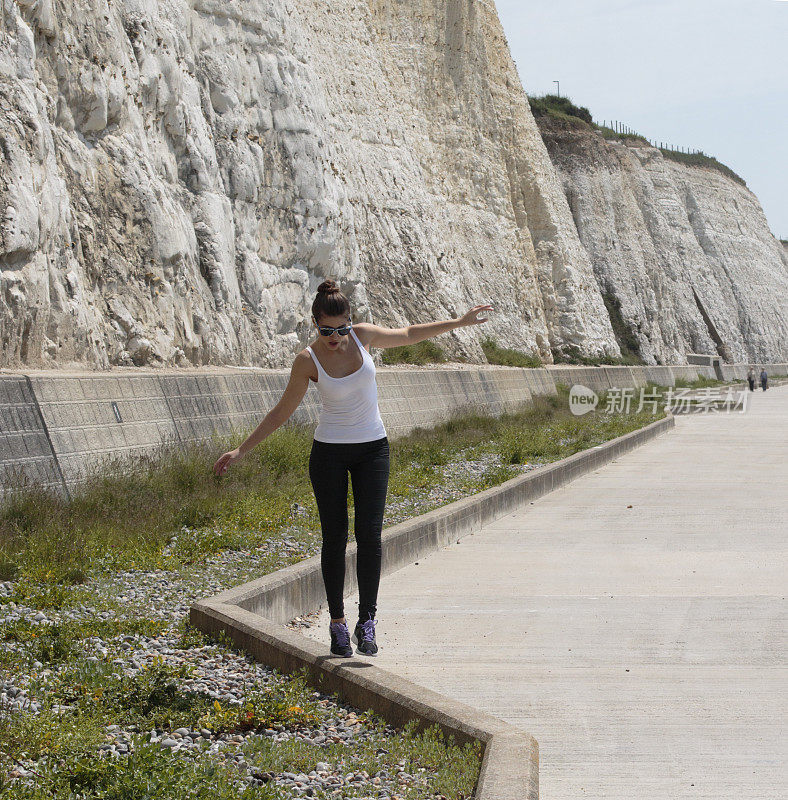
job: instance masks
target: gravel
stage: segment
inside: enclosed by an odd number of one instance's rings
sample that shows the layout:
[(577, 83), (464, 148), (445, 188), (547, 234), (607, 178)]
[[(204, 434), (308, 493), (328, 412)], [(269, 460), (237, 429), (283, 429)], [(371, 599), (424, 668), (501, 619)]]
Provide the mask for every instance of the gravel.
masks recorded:
[[(81, 620), (132, 620), (141, 617), (165, 622), (165, 632), (155, 637), (127, 634), (105, 640), (95, 637), (82, 640), (90, 663), (111, 662), (119, 674), (133, 675), (158, 660), (174, 667), (187, 663), (193, 670), (190, 678), (182, 680), (181, 691), (201, 692), (224, 703), (241, 704), (246, 686), (281, 680), (272, 670), (239, 653), (227, 652), (215, 645), (181, 648), (177, 628), (194, 601), (255, 578), (262, 573), (254, 568), (256, 559), (273, 555), (293, 561), (319, 552), (319, 535), (298, 528), (303, 509), (295, 504), (293, 526), (277, 538), (255, 548), (218, 553), (177, 571), (120, 571), (106, 573), (84, 585), (92, 599), (61, 610), (41, 610), (10, 601), (15, 583), (0, 581), (0, 624), (24, 621), (41, 626)], [(294, 797), (313, 796), (319, 789), (342, 797), (344, 787), (367, 791), (370, 798), (398, 798), (406, 785), (429, 784), (429, 777), (423, 770), (415, 775), (406, 774), (404, 761), (388, 772), (385, 768), (374, 774), (344, 771), (342, 766), (320, 761), (311, 773), (263, 773), (245, 761), (240, 746), (258, 736), (281, 742), (297, 738), (320, 747), (333, 743), (360, 743), (372, 739), (374, 730), (358, 717), (359, 712), (315, 691), (314, 698), (330, 712), (328, 719), (319, 725), (289, 730), (280, 725), (257, 733), (215, 734), (207, 729), (144, 732), (118, 725), (107, 726), (107, 742), (98, 748), (110, 756), (123, 757), (135, 747), (131, 736), (144, 733), (151, 742), (185, 757), (214, 757), (237, 768), (241, 784), (260, 785), (271, 782), (288, 788)], [(500, 464), (495, 455), (487, 454), (472, 460), (455, 460), (439, 468), (443, 477), (441, 485), (415, 498), (393, 499), (388, 503), (385, 524), (390, 525), (464, 496), (461, 484)], [(40, 703), (28, 693), (31, 686), (53, 673), (37, 660), (30, 670), (5, 680), (0, 688), (0, 709), (40, 713)], [(8, 775), (12, 780), (35, 781), (36, 762), (22, 762)], [(295, 630), (313, 626), (320, 612), (295, 618), (289, 625)], [(516, 465), (517, 470), (524, 473), (540, 464)], [(178, 535), (193, 536), (200, 533), (184, 528)], [(57, 712), (68, 713), (70, 705), (56, 706)], [(3, 646), (18, 649), (23, 645), (7, 641)], [(387, 726), (386, 734), (393, 737), (397, 731)], [(306, 541), (295, 537), (299, 533), (308, 534)]]

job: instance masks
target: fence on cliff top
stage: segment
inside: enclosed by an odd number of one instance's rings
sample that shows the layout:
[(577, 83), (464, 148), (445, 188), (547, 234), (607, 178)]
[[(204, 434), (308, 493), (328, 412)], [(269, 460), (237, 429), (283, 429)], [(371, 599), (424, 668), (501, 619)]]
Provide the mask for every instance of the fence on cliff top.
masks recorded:
[(689, 155), (700, 155), (708, 157), (708, 154), (701, 150), (695, 150), (688, 148), (649, 138), (638, 133), (623, 122), (616, 120), (605, 120), (601, 123), (595, 123), (620, 135), (626, 135), (639, 137), (656, 148), (673, 152), (682, 153)]

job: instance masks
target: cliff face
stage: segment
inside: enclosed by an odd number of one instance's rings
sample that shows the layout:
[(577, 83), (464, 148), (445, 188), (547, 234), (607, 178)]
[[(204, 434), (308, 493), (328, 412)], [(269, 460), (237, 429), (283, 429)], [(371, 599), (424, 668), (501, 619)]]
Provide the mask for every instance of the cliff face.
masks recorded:
[(543, 137), (562, 182), (582, 242), (590, 255), (600, 289), (618, 310), (623, 330), (634, 340), (647, 363), (675, 363), (683, 361), (685, 352), (717, 353), (734, 362), (784, 360), (788, 354), (788, 268), (782, 246), (771, 233), (757, 198), (745, 187), (714, 169), (685, 165), (665, 158), (658, 149), (635, 142), (607, 141), (589, 129), (571, 128), (542, 116), (540, 123)]
[[(0, 40), (0, 203), (0, 366), (248, 364), (283, 367), (310, 337), (309, 309), (317, 284), (326, 276), (338, 278), (353, 303), (356, 318), (396, 325), (449, 317), (476, 303), (494, 302), (497, 310), (483, 330), (507, 346), (536, 353), (549, 363), (552, 350), (574, 348), (587, 355), (620, 355), (617, 338), (629, 326), (646, 361), (683, 362), (686, 351), (723, 351), (735, 359), (780, 360), (786, 358), (786, 267), (752, 194), (720, 176), (667, 162), (651, 148), (631, 148), (559, 132), (545, 133), (556, 171), (522, 90), (493, 3), (486, 0), (255, 0), (4, 0)], [(477, 330), (464, 329), (441, 339), (451, 354), (483, 361)]]
[[(338, 278), (350, 297), (356, 317), (393, 325), (449, 317), (475, 303), (494, 301), (498, 310), (484, 331), (551, 362), (551, 348), (574, 345), (587, 354), (620, 353), (585, 251), (517, 77), (493, 4), (479, 0), (337, 0), (327, 3), (286, 0), (18, 0), (4, 0), (0, 36), (0, 120), (3, 150), (0, 235), (0, 366), (229, 363), (283, 366), (309, 337), (309, 308), (317, 284), (326, 276)], [(482, 360), (476, 331), (467, 328), (450, 336), (449, 351)]]

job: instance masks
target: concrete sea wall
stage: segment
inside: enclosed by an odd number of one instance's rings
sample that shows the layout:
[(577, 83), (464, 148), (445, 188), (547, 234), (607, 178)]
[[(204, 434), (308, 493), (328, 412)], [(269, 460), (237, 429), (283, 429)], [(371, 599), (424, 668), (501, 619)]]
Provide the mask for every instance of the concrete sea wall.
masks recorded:
[[(181, 443), (208, 440), (212, 435), (253, 428), (278, 400), (290, 374), (284, 370), (224, 368), (208, 370), (94, 372), (90, 373), (37, 372), (28, 374), (0, 373), (0, 477), (4, 491), (26, 484), (66, 490), (78, 484), (90, 471), (99, 468), (103, 460), (149, 452), (164, 442)], [(642, 386), (648, 381), (671, 386), (678, 381), (715, 376), (713, 365), (614, 367), (549, 367), (538, 369), (483, 367), (418, 369), (382, 368), (378, 372), (380, 410), (391, 439), (418, 428), (433, 425), (459, 410), (473, 406), (495, 416), (514, 409), (536, 395), (556, 393), (556, 384), (582, 384), (597, 391)], [(291, 421), (314, 426), (321, 403), (316, 388), (312, 386)], [(748, 365), (722, 365), (724, 379), (744, 380)], [(766, 366), (771, 375), (788, 374), (788, 364)]]

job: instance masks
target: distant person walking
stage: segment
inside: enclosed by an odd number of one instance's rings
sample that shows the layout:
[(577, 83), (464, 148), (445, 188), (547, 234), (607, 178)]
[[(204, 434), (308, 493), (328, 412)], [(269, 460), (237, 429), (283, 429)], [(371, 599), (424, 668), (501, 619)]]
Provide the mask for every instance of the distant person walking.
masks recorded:
[(484, 323), (488, 319), (477, 315), (493, 308), (489, 305), (476, 305), (458, 319), (412, 325), (394, 330), (367, 323), (351, 324), (350, 303), (333, 280), (328, 280), (319, 285), (312, 307), (312, 321), (319, 335), (295, 357), (287, 387), (278, 403), (239, 447), (222, 455), (213, 466), (218, 476), (290, 418), (303, 399), (311, 381), (316, 383), (323, 405), (310, 454), (309, 472), (322, 527), (321, 567), (330, 614), (331, 654), (346, 657), (354, 655), (344, 610), (345, 561), (349, 527), (347, 502), (348, 472), (351, 480), (355, 509), (354, 531), (357, 544), (357, 582), (359, 590), (359, 615), (352, 639), (359, 653), (374, 656), (378, 650), (375, 635), (377, 601), (382, 559), (381, 536), (390, 467), (389, 444), (378, 406), (376, 372), (368, 347), (388, 348), (417, 343), (456, 328)]
[(749, 385), (749, 389), (751, 392), (754, 391), (755, 381), (755, 373), (753, 368), (751, 367), (747, 374), (747, 380)]
[(760, 374), (760, 380), (763, 392), (767, 390), (768, 376), (764, 367)]

